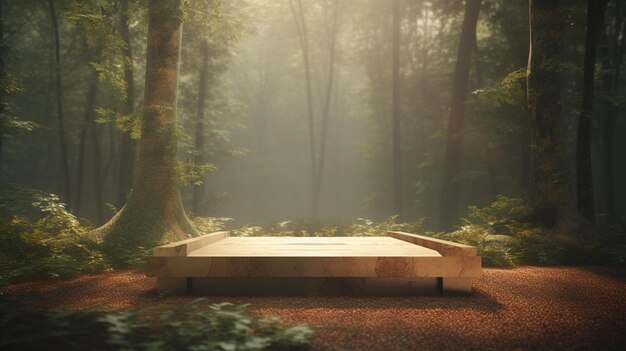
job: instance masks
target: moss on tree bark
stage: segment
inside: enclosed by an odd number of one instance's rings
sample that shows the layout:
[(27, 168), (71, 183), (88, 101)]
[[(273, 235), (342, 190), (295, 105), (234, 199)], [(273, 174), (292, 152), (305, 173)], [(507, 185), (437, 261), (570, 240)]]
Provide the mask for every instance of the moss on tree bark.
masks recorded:
[(181, 240), (198, 234), (186, 215), (181, 202), (176, 166), (177, 132), (176, 112), (177, 98), (177, 87), (182, 29), (182, 13), (180, 0), (150, 0), (149, 5), (149, 18), (144, 106), (137, 164), (137, 174), (127, 203), (109, 222), (91, 233), (92, 237), (103, 239), (105, 250), (114, 258), (122, 256), (138, 247), (148, 248), (160, 243)]

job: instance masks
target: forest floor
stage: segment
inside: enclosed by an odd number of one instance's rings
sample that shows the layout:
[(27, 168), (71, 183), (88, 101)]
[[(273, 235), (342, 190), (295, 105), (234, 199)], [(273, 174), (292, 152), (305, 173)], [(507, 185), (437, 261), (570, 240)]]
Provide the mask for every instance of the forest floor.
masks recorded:
[[(237, 304), (251, 304), (248, 311), (259, 316), (273, 315), (281, 317), (288, 324), (309, 324), (315, 328), (311, 346), (317, 350), (424, 350), (457, 349), (583, 349), (626, 350), (626, 270), (603, 267), (519, 267), (512, 269), (484, 269), (484, 275), (474, 284), (474, 294), (463, 296), (375, 297), (205, 297), (208, 302), (228, 301)], [(147, 278), (139, 271), (117, 271), (109, 273), (63, 280), (29, 282), (14, 285), (9, 288), (9, 294), (18, 296), (33, 307), (73, 309), (99, 307), (110, 310), (134, 309), (162, 305), (174, 306), (197, 299), (193, 296), (164, 297), (156, 293), (154, 278)]]

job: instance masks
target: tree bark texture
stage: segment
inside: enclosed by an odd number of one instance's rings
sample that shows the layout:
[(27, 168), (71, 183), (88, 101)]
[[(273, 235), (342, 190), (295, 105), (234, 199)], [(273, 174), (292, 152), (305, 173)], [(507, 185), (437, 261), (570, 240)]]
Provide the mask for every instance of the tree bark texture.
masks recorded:
[(61, 75), (60, 41), (58, 27), (58, 22), (54, 4), (54, 0), (48, 0), (52, 24), (54, 43), (55, 67), (54, 65), (55, 79), (56, 109), (57, 111), (60, 155), (61, 161), (60, 165), (63, 183), (64, 195), (64, 200), (67, 204), (69, 209), (72, 209), (72, 203), (71, 184), (69, 170), (69, 165), (67, 153), (67, 148), (65, 132), (65, 125), (63, 109), (63, 95)]
[[(116, 204), (119, 208), (125, 203), (132, 184), (133, 178), (136, 147), (136, 141), (132, 139), (129, 133), (122, 133), (119, 144), (120, 161), (118, 170), (117, 181), (118, 184), (117, 189)], [(126, 44), (122, 54), (129, 59), (132, 65), (133, 59), (132, 48), (130, 38), (128, 11), (128, 1), (121, 1), (120, 18), (120, 35)], [(134, 113), (135, 92), (133, 66), (126, 65), (124, 68), (124, 77), (126, 89), (126, 101), (124, 111), (125, 114), (129, 114)]]
[[(210, 48), (208, 42), (204, 39), (202, 46), (202, 51), (203, 55), (202, 60), (202, 66), (199, 81), (197, 107), (196, 121), (195, 138), (195, 146), (197, 150), (197, 154), (194, 160), (196, 164), (202, 164), (205, 162), (204, 155), (205, 142), (204, 137), (205, 104), (207, 96), (207, 82)], [(195, 216), (200, 214), (200, 204), (204, 196), (204, 184), (193, 186), (192, 197), (192, 212)]]
[(591, 150), (591, 133), (593, 110), (595, 67), (597, 42), (598, 34), (603, 24), (603, 19), (608, 0), (587, 0), (587, 18), (586, 41), (583, 85), (582, 108), (578, 123), (577, 152), (577, 203), (578, 209), (583, 216), (592, 223), (595, 223), (594, 195)]
[(480, 0), (466, 0), (465, 7), (465, 12), (457, 56), (455, 71), (450, 114), (447, 130), (446, 145), (440, 202), (440, 211), (439, 230), (450, 230), (458, 218), (459, 195), (460, 189), (459, 184), (456, 178), (461, 168), (462, 160), (461, 150), (464, 121), (465, 103), (467, 96), (467, 89), (472, 52), (476, 44), (476, 29), (481, 2)]
[(607, 25), (603, 34), (600, 50), (602, 73), (603, 112), (602, 129), (602, 139), (603, 143), (602, 160), (603, 169), (602, 176), (602, 207), (604, 224), (611, 224), (615, 221), (614, 174), (614, 141), (617, 110), (613, 100), (618, 91), (621, 69), (626, 41), (626, 8), (621, 1), (615, 1), (607, 12)]
[(530, 0), (529, 15), (531, 32), (527, 83), (531, 130), (533, 146), (531, 165), (531, 178), (530, 201), (533, 210), (530, 220), (546, 228), (554, 229), (568, 235), (570, 230), (577, 225), (577, 214), (571, 197), (568, 180), (563, 137), (563, 111), (562, 76), (558, 64), (562, 59), (562, 52), (564, 23), (558, 8), (559, 3), (549, 0)]
[[(5, 56), (7, 52), (4, 41), (4, 21), (2, 9), (2, 3), (0, 0), (0, 82), (5, 82), (6, 77), (5, 70)], [(0, 128), (4, 128), (5, 118), (5, 104), (4, 89), (0, 89)], [(2, 180), (3, 172), (3, 165), (2, 161), (3, 151), (3, 133), (0, 133), (0, 181)]]
[(393, 204), (393, 211), (395, 215), (402, 216), (403, 207), (402, 196), (402, 164), (401, 141), (401, 118), (400, 73), (400, 16), (401, 18), (400, 0), (394, 0), (393, 5), (393, 17), (392, 72), (392, 163), (393, 161), (392, 172)]
[(83, 123), (80, 136), (78, 158), (77, 181), (75, 205), (75, 214), (78, 218), (82, 210), (83, 184), (85, 165), (85, 154), (88, 132), (91, 131), (91, 124), (94, 123), (95, 110), (94, 112), (98, 81), (97, 74), (96, 76), (95, 71), (92, 75), (87, 94)]
[(128, 202), (120, 212), (108, 223), (94, 232), (98, 236), (105, 236), (105, 246), (110, 253), (115, 255), (117, 250), (124, 250), (141, 245), (148, 247), (164, 242), (181, 240), (198, 234), (186, 215), (183, 208), (180, 196), (177, 172), (176, 141), (177, 125), (176, 116), (178, 79), (182, 29), (182, 12), (180, 0), (150, 0), (149, 5), (149, 16), (144, 106), (142, 118), (142, 131), (138, 151), (137, 172)]

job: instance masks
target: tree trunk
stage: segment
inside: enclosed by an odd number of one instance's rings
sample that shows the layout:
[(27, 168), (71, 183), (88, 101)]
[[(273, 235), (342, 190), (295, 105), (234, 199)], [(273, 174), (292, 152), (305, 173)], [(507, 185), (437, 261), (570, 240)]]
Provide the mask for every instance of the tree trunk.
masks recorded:
[[(196, 164), (202, 164), (205, 162), (204, 157), (204, 150), (205, 146), (204, 133), (205, 104), (207, 92), (207, 80), (210, 48), (207, 41), (205, 39), (202, 44), (203, 48), (202, 68), (200, 74), (198, 94), (196, 122), (195, 139), (195, 145), (198, 152), (194, 160)], [(200, 203), (204, 196), (204, 184), (193, 186), (192, 199), (192, 213), (195, 215), (199, 215)]]
[(91, 129), (91, 125), (94, 121), (94, 110), (97, 91), (98, 79), (94, 71), (87, 94), (87, 99), (84, 113), (83, 126), (82, 126), (79, 144), (77, 180), (75, 207), (75, 214), (78, 218), (82, 209), (83, 184), (84, 174), (85, 157), (84, 157), (86, 145), (87, 134)]
[(401, 15), (400, 0), (394, 0), (393, 5), (393, 22), (392, 67), (392, 163), (393, 161), (392, 172), (393, 202), (393, 210), (395, 215), (402, 216), (403, 209), (402, 194), (402, 170), (401, 137), (400, 131), (401, 127), (400, 94), (400, 76), (399, 72), (400, 66), (400, 19)]
[(320, 151), (317, 170), (317, 192), (313, 195), (317, 198), (313, 201), (319, 207), (322, 190), (324, 169), (326, 154), (327, 134), (329, 121), (330, 107), (334, 81), (334, 72), (336, 49), (336, 41), (338, 22), (338, 12), (339, 0), (335, 0), (334, 3), (333, 19), (330, 48), (329, 53), (329, 68), (325, 96), (325, 100), (323, 109), (321, 135), (320, 142)]
[(93, 162), (94, 172), (94, 198), (96, 209), (96, 216), (97, 224), (99, 225), (103, 223), (103, 200), (102, 191), (104, 179), (103, 175), (100, 144), (99, 139), (99, 130), (96, 124), (92, 121), (90, 125), (91, 130), (93, 154), (94, 158)]
[(613, 27), (608, 28), (613, 30), (612, 34), (607, 30), (603, 37), (603, 44), (600, 49), (600, 53), (602, 58), (602, 89), (604, 97), (603, 108), (602, 138), (603, 142), (602, 162), (603, 166), (603, 181), (602, 183), (604, 222), (609, 225), (614, 222), (614, 150), (614, 139), (616, 116), (616, 109), (612, 99), (617, 93), (620, 74), (626, 40), (626, 30), (624, 8), (620, 1), (616, 1), (613, 10), (608, 12), (614, 14), (614, 18)]
[[(520, 185), (523, 193), (528, 194), (530, 190), (531, 166), (531, 146), (530, 148), (531, 140), (530, 133), (528, 123), (523, 123), (521, 127), (520, 140), (521, 155), (520, 156)], [(524, 118), (523, 122), (526, 122), (526, 118)], [(525, 103), (528, 105), (528, 102)]]
[(315, 139), (315, 132), (312, 95), (310, 71), (309, 53), (308, 46), (308, 37), (306, 24), (301, 0), (298, 0), (298, 13), (296, 13), (292, 0), (289, 0), (290, 7), (296, 24), (301, 46), (304, 65), (308, 113), (308, 127), (310, 147), (311, 180), (312, 218), (317, 220), (319, 212), (319, 207), (318, 198), (314, 195), (318, 192), (317, 175), (316, 146)]
[[(119, 208), (126, 202), (127, 196), (130, 190), (133, 178), (133, 166), (135, 158), (136, 141), (132, 139), (129, 133), (122, 133), (119, 144), (120, 160), (118, 171), (116, 204)], [(127, 1), (121, 1), (120, 18), (120, 35), (126, 44), (122, 54), (128, 58), (132, 64), (132, 48), (130, 38), (128, 12), (128, 6)], [(134, 87), (134, 75), (132, 66), (126, 65), (124, 68), (124, 76), (126, 91), (126, 102), (124, 110), (124, 114), (129, 114), (134, 113), (134, 104), (135, 100)]]
[(582, 108), (578, 123), (577, 154), (577, 201), (578, 209), (583, 216), (592, 223), (595, 223), (594, 195), (593, 186), (591, 151), (591, 132), (593, 109), (594, 77), (595, 77), (595, 61), (598, 33), (603, 23), (603, 19), (608, 0), (587, 0), (587, 15), (586, 44), (585, 54), (583, 88), (582, 99)]
[(476, 29), (481, 2), (480, 0), (466, 0), (465, 7), (465, 13), (457, 57), (452, 95), (452, 100), (446, 140), (446, 152), (443, 171), (439, 226), (439, 230), (450, 230), (458, 218), (459, 184), (455, 179), (460, 170), (462, 161), (461, 156), (462, 135), (464, 126), (464, 107), (467, 96), (467, 86), (472, 53), (472, 49), (476, 46)]
[[(3, 173), (3, 166), (2, 162), (3, 150), (3, 128), (5, 128), (4, 124), (6, 123), (5, 110), (5, 100), (4, 87), (0, 87), (0, 181), (2, 181)], [(4, 25), (2, 7), (2, 3), (0, 0), (0, 82), (5, 82), (6, 77), (5, 70), (5, 56), (7, 51), (5, 46), (4, 39)]]
[(531, 184), (530, 201), (533, 211), (527, 219), (543, 227), (556, 230), (559, 234), (571, 235), (573, 229), (578, 226), (577, 212), (573, 204), (569, 190), (563, 138), (563, 114), (562, 75), (557, 65), (562, 61), (563, 30), (564, 24), (561, 15), (558, 11), (558, 3), (550, 0), (531, 0), (529, 5), (530, 35), (530, 42), (527, 85), (533, 148), (531, 158)]
[(64, 199), (70, 209), (72, 209), (72, 201), (68, 159), (65, 132), (63, 108), (63, 95), (61, 77), (60, 46), (60, 42), (58, 30), (58, 25), (54, 3), (54, 0), (49, 0), (49, 8), (52, 22), (55, 52), (55, 83), (56, 103), (58, 122), (59, 141), (61, 162), (61, 169), (64, 188)]
[(139, 145), (136, 177), (127, 203), (107, 224), (92, 232), (93, 237), (105, 237), (105, 250), (114, 258), (123, 258), (123, 253), (140, 247), (150, 247), (164, 242), (181, 240), (199, 234), (184, 212), (180, 195), (177, 172), (176, 121), (177, 93), (180, 53), (182, 9), (180, 0), (151, 0), (149, 4), (149, 11), (145, 89), (141, 139)]

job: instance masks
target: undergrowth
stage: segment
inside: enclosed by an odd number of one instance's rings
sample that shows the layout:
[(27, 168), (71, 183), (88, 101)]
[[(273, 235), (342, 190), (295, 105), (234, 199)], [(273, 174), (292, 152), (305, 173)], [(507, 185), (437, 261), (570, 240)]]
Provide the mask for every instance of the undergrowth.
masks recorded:
[(237, 306), (227, 303), (205, 305), (201, 299), (175, 308), (163, 307), (133, 311), (109, 312), (98, 310), (56, 311), (40, 311), (17, 306), (16, 301), (0, 300), (0, 349), (7, 350), (128, 350), (149, 351), (172, 350), (214, 350), (218, 351), (243, 350), (308, 350), (308, 342), (313, 330), (306, 325), (286, 326), (277, 317), (267, 317), (257, 318), (249, 315), (246, 310), (246, 306)]
[(84, 244), (81, 239), (81, 234), (89, 228), (80, 224), (77, 218), (67, 211), (64, 204), (54, 195), (15, 186), (5, 186), (0, 189), (0, 267), (0, 286), (22, 280), (51, 277), (68, 277), (80, 274), (101, 272), (110, 268), (101, 252)]
[[(411, 223), (400, 223), (395, 216), (379, 222), (360, 217), (350, 224), (328, 224), (303, 220), (277, 222), (266, 226), (238, 225), (232, 218), (193, 217), (194, 224), (202, 234), (229, 229), (234, 236), (302, 236), (317, 237), (340, 236), (384, 236), (389, 231), (401, 231), (434, 237), (476, 246), (485, 266), (505, 267), (522, 264), (541, 265), (575, 264), (626, 266), (626, 223), (622, 222), (594, 233), (586, 242), (564, 242), (556, 240), (550, 232), (520, 219), (528, 209), (523, 200), (499, 196), (488, 206), (481, 208), (470, 206), (458, 229), (450, 233), (432, 232), (425, 230), (421, 219)], [(80, 274), (101, 272), (114, 268), (130, 267), (141, 268), (152, 251), (150, 247), (128, 247), (127, 251), (117, 251), (115, 257), (108, 257), (102, 253), (102, 247), (92, 241), (86, 240), (82, 235), (92, 227), (89, 223), (81, 224), (54, 195), (6, 184), (0, 191), (0, 287), (19, 281), (49, 277), (69, 277)]]

